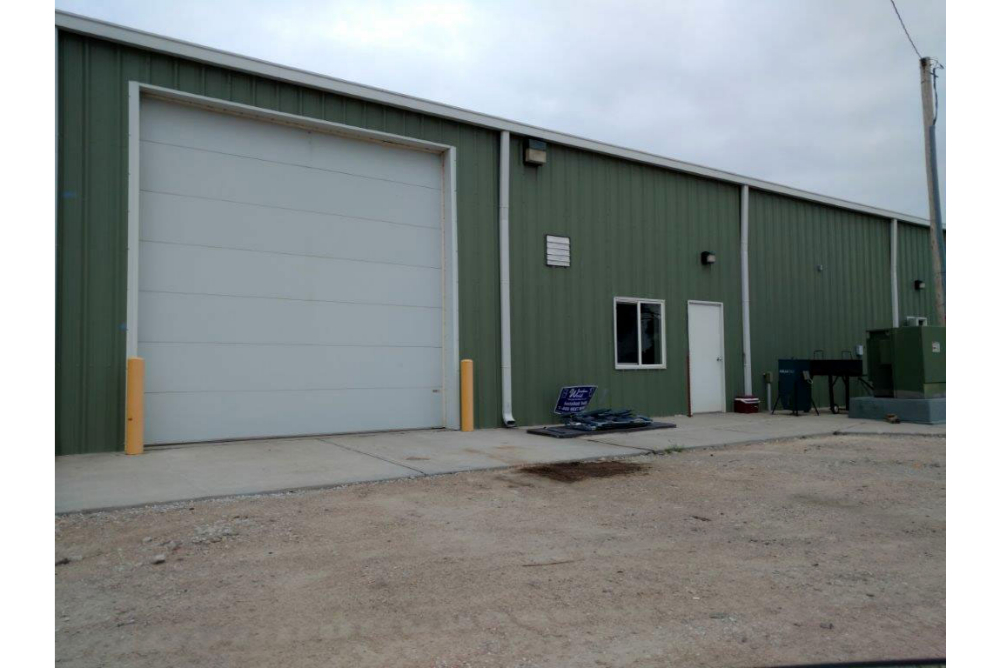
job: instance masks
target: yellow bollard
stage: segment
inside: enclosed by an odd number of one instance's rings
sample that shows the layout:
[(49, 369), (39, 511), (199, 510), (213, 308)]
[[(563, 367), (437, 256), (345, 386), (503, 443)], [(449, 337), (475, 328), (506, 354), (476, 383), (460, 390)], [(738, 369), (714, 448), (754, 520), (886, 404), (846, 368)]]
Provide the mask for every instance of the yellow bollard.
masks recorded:
[(129, 455), (143, 454), (144, 450), (144, 359), (136, 357), (127, 359), (127, 382), (125, 452)]
[(463, 359), (460, 364), (461, 372), (461, 431), (471, 431), (474, 429), (473, 384), (473, 361), (470, 359)]

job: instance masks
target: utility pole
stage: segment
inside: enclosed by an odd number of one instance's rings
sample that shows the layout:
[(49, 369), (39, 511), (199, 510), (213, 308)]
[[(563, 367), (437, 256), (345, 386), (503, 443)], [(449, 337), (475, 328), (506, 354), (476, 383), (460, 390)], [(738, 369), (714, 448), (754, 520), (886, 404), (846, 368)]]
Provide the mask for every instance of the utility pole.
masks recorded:
[(943, 220), (941, 214), (936, 145), (936, 112), (934, 94), (932, 87), (935, 65), (930, 57), (921, 57), (920, 64), (926, 169), (929, 206), (930, 234), (930, 244), (934, 274), (933, 283), (935, 294), (935, 306), (937, 318), (940, 325), (945, 325), (945, 247), (943, 235)]

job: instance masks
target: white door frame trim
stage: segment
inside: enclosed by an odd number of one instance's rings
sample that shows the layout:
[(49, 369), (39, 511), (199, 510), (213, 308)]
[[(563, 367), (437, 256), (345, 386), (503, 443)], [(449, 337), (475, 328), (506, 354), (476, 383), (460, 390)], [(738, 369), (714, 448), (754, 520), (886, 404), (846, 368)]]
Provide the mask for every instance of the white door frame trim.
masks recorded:
[[(691, 335), (690, 305), (710, 305), (719, 307), (720, 321), (721, 347), (722, 364), (721, 403), (723, 412), (726, 412), (726, 357), (725, 334), (724, 311), (724, 303), (716, 301), (696, 300), (687, 300), (688, 310), (687, 308), (688, 350), (688, 355), (690, 359)], [(689, 386), (688, 390), (690, 398), (691, 391), (689, 379)]]
[(140, 200), (140, 100), (144, 97), (155, 98), (224, 113), (366, 141), (438, 154), (442, 159), (442, 273), (443, 301), (442, 305), (443, 425), (450, 430), (460, 428), (459, 353), (459, 328), (456, 164), (457, 154), (456, 147), (252, 106), (188, 93), (130, 80), (128, 99), (128, 195), (127, 306), (126, 357), (136, 357), (138, 352)]

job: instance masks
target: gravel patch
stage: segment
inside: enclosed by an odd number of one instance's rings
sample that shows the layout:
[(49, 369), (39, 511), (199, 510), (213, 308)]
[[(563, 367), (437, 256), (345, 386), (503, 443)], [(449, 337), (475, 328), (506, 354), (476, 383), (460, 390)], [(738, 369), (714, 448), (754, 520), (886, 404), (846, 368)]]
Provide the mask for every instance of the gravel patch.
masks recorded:
[(841, 435), (598, 462), (610, 470), (623, 463), (639, 468), (607, 477), (579, 476), (569, 483), (520, 469), (485, 471), (304, 492), (223, 499), (56, 517), (56, 656), (61, 666), (540, 666), (748, 666), (941, 656), (945, 654), (945, 438)]

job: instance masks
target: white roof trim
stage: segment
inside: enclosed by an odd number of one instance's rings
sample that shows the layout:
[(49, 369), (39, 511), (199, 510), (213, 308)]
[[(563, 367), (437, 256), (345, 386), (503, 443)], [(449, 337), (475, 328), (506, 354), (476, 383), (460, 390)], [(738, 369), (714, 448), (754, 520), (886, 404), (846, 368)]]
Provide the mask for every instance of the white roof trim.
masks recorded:
[(142, 31), (62, 11), (56, 11), (55, 24), (57, 28), (231, 69), (445, 118), (500, 131), (505, 131), (608, 155), (789, 196), (917, 225), (930, 226), (927, 219), (844, 200), (632, 149), (608, 144), (410, 96), (280, 65)]

